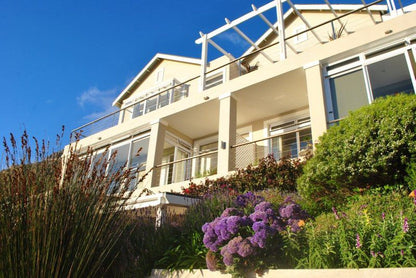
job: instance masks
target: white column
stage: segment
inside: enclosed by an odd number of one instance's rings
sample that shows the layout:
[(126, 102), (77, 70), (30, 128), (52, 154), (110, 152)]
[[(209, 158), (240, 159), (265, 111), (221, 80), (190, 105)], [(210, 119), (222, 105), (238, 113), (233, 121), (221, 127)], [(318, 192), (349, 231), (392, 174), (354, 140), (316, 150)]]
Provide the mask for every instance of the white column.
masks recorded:
[(318, 60), (314, 62), (304, 66), (305, 71), (307, 88), (310, 116), (311, 122), (312, 140), (314, 144), (318, 142), (318, 138), (325, 132), (327, 131), (327, 122), (325, 104), (325, 95), (323, 83), (323, 79), (321, 66)]
[(218, 151), (217, 174), (224, 175), (235, 168), (235, 150), (230, 147), (235, 144), (236, 140), (236, 101), (229, 92), (219, 97), (220, 102), (219, 121), (218, 147)]
[(200, 78), (199, 91), (201, 92), (205, 90), (206, 76), (207, 61), (208, 49), (208, 42), (207, 35), (205, 34), (203, 35), (202, 36), (202, 40), (201, 67), (201, 74)]
[[(164, 144), (165, 139), (166, 127), (160, 120), (158, 120), (151, 123), (151, 131), (149, 140), (148, 155), (146, 165), (146, 172), (150, 171), (148, 175), (145, 179), (145, 187), (152, 187), (159, 186), (160, 178), (160, 169), (154, 166), (160, 165), (162, 161)], [(150, 170), (153, 168), (152, 172)]]
[(283, 13), (281, 0), (275, 0), (276, 4), (277, 19), (278, 25), (278, 31), (280, 50), (280, 60), (285, 60), (287, 56), (286, 46), (285, 39), (285, 29)]

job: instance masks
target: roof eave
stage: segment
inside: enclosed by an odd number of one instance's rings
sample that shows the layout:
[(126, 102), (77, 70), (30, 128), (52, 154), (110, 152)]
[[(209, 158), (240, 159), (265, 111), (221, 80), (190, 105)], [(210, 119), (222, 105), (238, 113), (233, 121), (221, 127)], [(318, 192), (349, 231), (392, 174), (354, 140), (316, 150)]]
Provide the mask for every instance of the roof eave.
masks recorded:
[(126, 95), (133, 86), (137, 84), (142, 76), (144, 76), (149, 69), (160, 60), (170, 60), (187, 63), (201, 65), (201, 59), (167, 54), (157, 53), (146, 65), (133, 79), (119, 95), (114, 101), (112, 105), (117, 107), (121, 107), (122, 102), (125, 98)]

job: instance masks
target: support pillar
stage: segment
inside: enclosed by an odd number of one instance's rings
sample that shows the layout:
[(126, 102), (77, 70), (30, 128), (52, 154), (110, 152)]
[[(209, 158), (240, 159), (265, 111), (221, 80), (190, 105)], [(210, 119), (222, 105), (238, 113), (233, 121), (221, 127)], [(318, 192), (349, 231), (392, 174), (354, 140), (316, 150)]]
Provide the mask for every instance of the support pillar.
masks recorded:
[(220, 102), (219, 121), (218, 148), (218, 152), (217, 173), (221, 175), (225, 175), (230, 171), (235, 170), (235, 150), (230, 147), (236, 143), (236, 101), (229, 92), (219, 97)]
[(208, 56), (208, 41), (207, 36), (205, 33), (202, 37), (202, 41), (201, 58), (201, 71), (200, 76), (199, 91), (201, 92), (205, 90), (206, 76), (206, 72)]
[[(146, 172), (150, 171), (148, 175), (145, 179), (145, 187), (148, 188), (152, 187), (159, 186), (160, 180), (160, 168), (154, 167), (161, 164), (163, 155), (164, 143), (165, 139), (166, 127), (160, 120), (158, 120), (151, 123), (151, 131), (149, 141), (148, 155), (146, 165)], [(150, 170), (153, 168), (152, 172)]]
[(309, 64), (304, 66), (305, 73), (306, 77), (307, 90), (311, 124), (312, 140), (313, 144), (319, 143), (319, 136), (320, 136), (327, 131), (327, 122), (325, 104), (325, 95), (323, 83), (323, 79), (321, 66), (318, 60)]
[(281, 0), (275, 0), (276, 5), (276, 9), (278, 26), (278, 35), (280, 50), (280, 59), (281, 61), (286, 59), (287, 55), (285, 37), (285, 29), (283, 13), (282, 2)]

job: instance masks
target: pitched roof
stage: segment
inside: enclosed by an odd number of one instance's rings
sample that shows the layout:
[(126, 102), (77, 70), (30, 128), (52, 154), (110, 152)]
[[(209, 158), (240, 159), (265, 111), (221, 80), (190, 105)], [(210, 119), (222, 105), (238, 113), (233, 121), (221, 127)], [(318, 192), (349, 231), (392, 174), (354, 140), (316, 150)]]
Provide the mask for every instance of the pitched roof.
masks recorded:
[(119, 95), (114, 101), (112, 105), (115, 106), (120, 106), (123, 100), (130, 96), (131, 93), (133, 93), (134, 88), (138, 86), (147, 76), (153, 69), (157, 67), (162, 60), (169, 60), (181, 62), (185, 63), (201, 65), (201, 61), (200, 59), (181, 56), (167, 54), (157, 53), (150, 61), (133, 79), (128, 85)]

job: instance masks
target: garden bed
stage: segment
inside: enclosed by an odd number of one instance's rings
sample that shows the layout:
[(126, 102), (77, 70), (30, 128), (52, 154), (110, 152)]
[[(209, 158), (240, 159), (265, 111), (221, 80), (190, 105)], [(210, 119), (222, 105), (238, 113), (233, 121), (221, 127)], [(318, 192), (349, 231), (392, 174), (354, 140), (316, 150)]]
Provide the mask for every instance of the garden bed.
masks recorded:
[[(367, 278), (371, 277), (384, 278), (390, 278), (413, 277), (416, 273), (416, 268), (378, 268), (374, 269), (368, 268), (363, 269), (290, 269), (268, 270), (262, 277), (254, 274), (249, 274), (245, 277), (253, 277), (272, 278), (276, 277), (283, 278), (324, 278), (328, 277), (347, 278)], [(219, 272), (205, 269), (195, 270), (193, 272), (188, 270), (170, 272), (166, 270), (154, 269), (149, 277), (150, 278), (163, 278), (167, 277), (176, 278), (201, 278), (232, 277), (231, 274), (223, 274)]]

